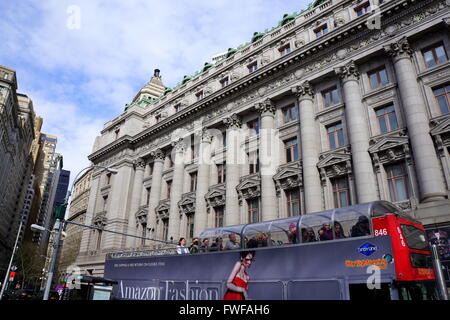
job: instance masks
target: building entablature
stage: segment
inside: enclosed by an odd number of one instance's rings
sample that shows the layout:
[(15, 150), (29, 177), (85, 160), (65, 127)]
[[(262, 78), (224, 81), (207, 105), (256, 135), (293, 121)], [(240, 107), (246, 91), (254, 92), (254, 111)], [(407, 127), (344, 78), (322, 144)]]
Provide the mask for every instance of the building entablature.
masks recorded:
[[(443, 1), (436, 4), (430, 9), (425, 10), (425, 15), (416, 8), (412, 10), (405, 10), (404, 7), (411, 5), (409, 1), (395, 2), (391, 1), (384, 4), (381, 8), (383, 21), (387, 26), (379, 30), (368, 30), (366, 24), (366, 18), (354, 20), (311, 42), (279, 59), (266, 65), (233, 83), (198, 101), (134, 136), (129, 142), (132, 146), (157, 136), (168, 135), (166, 130), (186, 121), (194, 115), (205, 112), (212, 106), (221, 106), (221, 116), (228, 112), (232, 112), (248, 102), (242, 100), (247, 97), (241, 93), (236, 101), (230, 101), (232, 95), (253, 86), (258, 82), (267, 80), (267, 76), (284, 73), (281, 77), (267, 85), (261, 86), (250, 94), (254, 99), (267, 98), (270, 93), (277, 91), (279, 87), (286, 88), (309, 75), (318, 74), (319, 70), (340, 64), (342, 59), (349, 59), (351, 55), (364, 53), (369, 45), (373, 47), (387, 38), (399, 35), (401, 29), (413, 29), (413, 24), (422, 20), (431, 15), (435, 14), (446, 7)], [(90, 160), (95, 161), (100, 157), (116, 148), (116, 141), (88, 156)], [(334, 46), (340, 44), (346, 38), (349, 46), (336, 52)], [(414, 16), (405, 19), (401, 24), (397, 21), (411, 12), (415, 12)], [(218, 112), (213, 110), (209, 115), (205, 115), (206, 124), (209, 120), (215, 121), (211, 115)], [(420, 1), (421, 8), (436, 1)], [(354, 44), (350, 44), (350, 36), (355, 40)], [(298, 64), (303, 64), (308, 62), (310, 63), (299, 68)], [(403, 16), (391, 17), (395, 14)], [(289, 70), (293, 71), (289, 74), (285, 75)]]

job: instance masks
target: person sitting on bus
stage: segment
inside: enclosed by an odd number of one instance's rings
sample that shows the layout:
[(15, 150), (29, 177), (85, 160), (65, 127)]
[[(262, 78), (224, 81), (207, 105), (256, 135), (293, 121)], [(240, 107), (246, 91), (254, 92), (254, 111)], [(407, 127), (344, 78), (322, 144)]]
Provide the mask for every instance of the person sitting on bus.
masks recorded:
[(289, 226), (288, 237), (289, 243), (292, 244), (296, 244), (297, 242), (297, 229), (294, 223), (291, 223)]
[(329, 221), (325, 223), (323, 223), (323, 225), (321, 229), (319, 229), (319, 237), (320, 241), (324, 241), (333, 240), (333, 235)]
[(189, 248), (186, 247), (186, 241), (183, 237), (179, 239), (177, 247), (177, 253), (180, 254), (185, 254), (189, 253)]
[(238, 243), (236, 238), (236, 234), (232, 233), (227, 237), (229, 237), (229, 241), (225, 244), (225, 246), (224, 250), (231, 250), (238, 249), (240, 248), (240, 244)]
[(257, 248), (258, 246), (258, 241), (256, 236), (253, 237), (247, 241), (247, 246), (245, 247), (250, 248)]
[(199, 240), (198, 238), (194, 238), (190, 247), (189, 251), (191, 254), (195, 254), (199, 252)]
[(214, 243), (211, 245), (210, 250), (211, 251), (222, 251), (223, 249), (223, 244), (222, 246), (223, 241), (221, 237), (217, 237)]
[(346, 237), (343, 230), (342, 225), (337, 221), (335, 221), (334, 224), (334, 233), (335, 239), (342, 239), (346, 238)]
[(317, 241), (316, 240), (316, 237), (313, 229), (309, 227), (307, 228), (302, 228), (302, 243), (313, 242)]
[(370, 231), (369, 220), (366, 216), (360, 216), (358, 219), (357, 223), (351, 228), (351, 237), (358, 237), (370, 235)]
[(209, 240), (210, 239), (206, 238), (204, 240), (203, 238), (202, 244), (199, 249), (200, 254), (201, 253), (208, 252), (210, 250), (209, 245)]
[(260, 247), (264, 247), (268, 246), (269, 235), (268, 237), (268, 235), (264, 233), (260, 233), (257, 237), (258, 245), (256, 246)]

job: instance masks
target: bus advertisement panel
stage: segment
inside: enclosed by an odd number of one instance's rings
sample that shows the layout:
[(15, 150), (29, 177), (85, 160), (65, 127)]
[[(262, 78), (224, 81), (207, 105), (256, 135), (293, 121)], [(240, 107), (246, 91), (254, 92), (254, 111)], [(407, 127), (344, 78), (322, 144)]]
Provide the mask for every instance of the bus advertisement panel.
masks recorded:
[[(307, 299), (350, 299), (352, 285), (363, 286), (369, 290), (379, 288), (380, 284), (392, 283), (396, 275), (390, 236), (351, 238), (338, 241), (327, 241), (296, 245), (277, 246), (250, 250), (235, 250), (194, 254), (173, 255), (133, 258), (116, 258), (110, 254), (105, 263), (105, 277), (119, 282), (113, 286), (113, 298), (130, 300), (205, 300), (238, 299), (245, 298), (239, 292), (241, 288), (245, 288), (249, 299), (258, 300)], [(235, 272), (244, 264), (243, 273)], [(230, 287), (236, 289), (234, 293)]]

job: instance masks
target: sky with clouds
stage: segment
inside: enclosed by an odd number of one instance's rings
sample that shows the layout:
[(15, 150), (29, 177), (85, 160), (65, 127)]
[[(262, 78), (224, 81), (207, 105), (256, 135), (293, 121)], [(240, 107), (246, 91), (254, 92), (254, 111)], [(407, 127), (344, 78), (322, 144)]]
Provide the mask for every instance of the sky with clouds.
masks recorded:
[(43, 1), (21, 0), (10, 1), (0, 0), (0, 64), (16, 70), (19, 90), (33, 100), (35, 113), (44, 118), (43, 132), (58, 136), (57, 151), (64, 155), (64, 169), (71, 171), (71, 180), (83, 168), (89, 165), (87, 157), (91, 152), (95, 137), (99, 135), (104, 123), (122, 113), (125, 106), (148, 81), (156, 68), (160, 68), (163, 82), (168, 87), (174, 87), (186, 75), (192, 75), (216, 54), (248, 42), (255, 31), (259, 32), (276, 26), (285, 13), (291, 14), (305, 9), (312, 0), (124, 0), (47, 0)]

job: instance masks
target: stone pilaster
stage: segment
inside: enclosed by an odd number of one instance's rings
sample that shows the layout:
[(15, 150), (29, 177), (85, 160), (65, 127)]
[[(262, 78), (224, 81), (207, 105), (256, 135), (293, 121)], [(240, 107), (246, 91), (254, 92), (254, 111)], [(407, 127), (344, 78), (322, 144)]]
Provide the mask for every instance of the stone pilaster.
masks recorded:
[(224, 221), (224, 225), (235, 225), (240, 223), (238, 194), (236, 188), (239, 183), (240, 173), (240, 160), (241, 154), (239, 154), (240, 148), (240, 130), (242, 125), (242, 121), (237, 114), (234, 114), (229, 117), (224, 119), (223, 121), (227, 127), (226, 136), (227, 141), (226, 156), (226, 200)]
[(358, 203), (362, 203), (377, 200), (379, 199), (376, 187), (376, 178), (374, 172), (370, 155), (368, 151), (369, 147), (369, 132), (366, 124), (366, 119), (359, 86), (359, 79), (360, 75), (354, 61), (351, 61), (344, 66), (334, 70), (339, 76), (342, 82), (344, 94), (345, 111), (347, 126), (346, 126), (350, 142), (352, 154), (353, 169), (355, 180)]
[(319, 162), (319, 144), (320, 146), (319, 136), (315, 124), (314, 101), (314, 90), (309, 81), (306, 81), (298, 86), (292, 88), (292, 92), (296, 94), (298, 98), (300, 121), (300, 144), (302, 152), (302, 160), (305, 201), (305, 207), (306, 213), (321, 211), (323, 208), (323, 202), (322, 191), (319, 172), (316, 164)]
[(153, 159), (154, 164), (153, 169), (151, 187), (148, 208), (147, 227), (156, 230), (156, 210), (155, 210), (158, 205), (161, 198), (162, 172), (163, 173), (165, 154), (159, 149), (158, 149), (150, 153), (150, 155)]
[(195, 203), (194, 230), (194, 236), (198, 236), (200, 232), (207, 228), (207, 206), (205, 196), (208, 192), (209, 188), (209, 182), (211, 159), (211, 149), (212, 135), (206, 130), (202, 130), (199, 134), (200, 140), (199, 157), (197, 177), (196, 202)]
[(421, 201), (426, 202), (445, 199), (445, 188), (440, 169), (437, 155), (430, 134), (430, 129), (424, 100), (421, 94), (416, 75), (411, 58), (413, 52), (405, 36), (398, 41), (384, 47), (386, 51), (393, 61), (400, 95), (404, 106), (404, 110), (409, 137), (413, 152), (417, 175), (419, 181), (420, 195)]
[(261, 121), (259, 145), (259, 156), (261, 180), (261, 198), (262, 220), (264, 221), (273, 220), (278, 218), (277, 201), (276, 191), (273, 176), (279, 163), (278, 158), (279, 157), (277, 136), (275, 133), (275, 122), (274, 120), (276, 108), (273, 102), (269, 98), (262, 103), (258, 103), (255, 107), (260, 114)]
[(179, 140), (172, 143), (174, 150), (174, 167), (172, 185), (170, 195), (169, 223), (168, 235), (168, 239), (173, 238), (173, 241), (177, 241), (178, 239), (180, 227), (180, 214), (179, 210), (178, 203), (181, 199), (183, 191), (184, 170), (185, 160), (184, 158), (185, 154), (186, 146), (183, 140), (179, 138)]
[[(146, 162), (140, 158), (134, 163), (135, 172), (133, 186), (131, 196), (131, 200), (129, 213), (128, 220), (128, 233), (135, 235), (142, 235), (137, 233), (136, 222), (136, 214), (139, 209), (141, 198), (143, 186), (143, 179), (145, 170)], [(130, 237), (126, 237), (126, 247), (128, 248), (135, 247), (136, 243), (140, 243), (140, 239)]]

